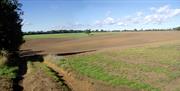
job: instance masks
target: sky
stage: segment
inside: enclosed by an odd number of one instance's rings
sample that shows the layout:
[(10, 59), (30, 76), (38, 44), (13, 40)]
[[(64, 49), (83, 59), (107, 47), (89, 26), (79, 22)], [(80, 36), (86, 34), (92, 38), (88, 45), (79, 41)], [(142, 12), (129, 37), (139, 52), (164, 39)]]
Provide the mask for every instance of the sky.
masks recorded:
[(24, 32), (31, 31), (46, 31), (50, 30), (69, 29), (101, 29), (112, 30), (137, 29), (155, 29), (160, 28), (162, 29), (171, 28), (175, 27), (180, 26), (180, 0), (20, 0), (20, 4), (21, 2), (23, 4), (22, 9), (24, 11), (24, 15), (22, 16), (23, 20), (23, 25), (22, 29)]

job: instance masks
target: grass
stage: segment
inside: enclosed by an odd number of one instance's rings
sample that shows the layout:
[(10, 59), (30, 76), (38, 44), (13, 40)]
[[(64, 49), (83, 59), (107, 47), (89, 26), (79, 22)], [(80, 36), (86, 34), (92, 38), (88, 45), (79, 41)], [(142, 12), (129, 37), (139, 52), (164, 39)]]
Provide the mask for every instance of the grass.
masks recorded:
[[(78, 74), (87, 76), (93, 79), (104, 81), (106, 83), (116, 86), (126, 86), (133, 89), (143, 90), (150, 91), (163, 91), (172, 83), (178, 79), (180, 79), (180, 49), (179, 44), (175, 44), (173, 45), (163, 45), (156, 47), (150, 47), (132, 48), (121, 50), (110, 50), (99, 52), (93, 54), (70, 56), (71, 57), (66, 57), (60, 61), (59, 61), (58, 65), (64, 68), (65, 69), (69, 69), (73, 70)], [(170, 88), (175, 90), (180, 88), (176, 85), (172, 85), (175, 87)]]
[[(90, 36), (84, 33), (63, 33), (61, 34), (45, 34), (31, 35), (25, 35), (24, 38), (27, 39), (38, 39), (51, 38), (79, 38), (86, 37)], [(94, 35), (92, 36), (96, 35), (94, 36), (98, 35), (111, 34), (116, 34), (114, 33), (109, 33), (103, 32), (105, 33), (91, 33), (90, 37), (91, 36)]]
[(10, 67), (5, 64), (6, 60), (7, 60), (6, 57), (2, 56), (0, 56), (0, 77), (3, 78), (11, 78), (9, 79), (14, 78), (16, 78), (18, 67)]
[(46, 75), (47, 75), (53, 79), (55, 81), (60, 83), (61, 84), (62, 84), (59, 77), (58, 77), (56, 73), (49, 68), (44, 64), (38, 64), (39, 67), (42, 68)]
[(14, 67), (4, 66), (0, 66), (0, 77), (5, 78), (16, 78), (18, 67)]
[(31, 35), (25, 35), (24, 38), (27, 39), (36, 39), (49, 38), (76, 38), (85, 37), (89, 35), (82, 33), (69, 33), (67, 34), (45, 34)]

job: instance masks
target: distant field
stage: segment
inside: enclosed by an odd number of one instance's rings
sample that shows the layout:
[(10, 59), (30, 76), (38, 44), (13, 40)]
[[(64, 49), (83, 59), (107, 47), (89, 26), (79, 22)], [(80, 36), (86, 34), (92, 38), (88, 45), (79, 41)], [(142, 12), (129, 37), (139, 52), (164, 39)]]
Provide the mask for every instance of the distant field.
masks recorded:
[(180, 32), (172, 31), (164, 31), (160, 32), (156, 31), (158, 32), (113, 32), (97, 33), (93, 33), (93, 35), (88, 36), (88, 35), (84, 33), (62, 34), (56, 34), (34, 35), (30, 35), (24, 36), (27, 38), (25, 43), (23, 44), (21, 48), (24, 50), (26, 50), (30, 49), (34, 51), (41, 51), (46, 54), (53, 53), (51, 54), (66, 53), (77, 52), (89, 50), (97, 50), (105, 48), (116, 47), (127, 47), (141, 45), (155, 43), (167, 42), (172, 41), (180, 40)]
[(110, 50), (81, 55), (66, 57), (60, 61), (59, 61), (58, 65), (63, 68), (67, 70), (71, 70), (80, 75), (84, 75), (93, 79), (100, 80), (106, 83), (116, 86), (123, 86), (143, 91), (180, 91), (180, 86), (179, 88), (180, 80), (180, 43), (176, 44), (168, 44), (155, 47), (146, 47), (132, 48), (121, 50), (115, 49), (117, 50)]
[[(61, 34), (45, 34), (31, 35), (25, 35), (24, 38), (27, 39), (41, 39), (54, 38), (78, 38), (90, 36), (84, 33), (63, 33)], [(91, 35), (98, 35), (111, 34), (117, 34), (112, 32), (111, 33), (107, 32), (109, 33), (103, 32), (105, 33), (91, 33)]]

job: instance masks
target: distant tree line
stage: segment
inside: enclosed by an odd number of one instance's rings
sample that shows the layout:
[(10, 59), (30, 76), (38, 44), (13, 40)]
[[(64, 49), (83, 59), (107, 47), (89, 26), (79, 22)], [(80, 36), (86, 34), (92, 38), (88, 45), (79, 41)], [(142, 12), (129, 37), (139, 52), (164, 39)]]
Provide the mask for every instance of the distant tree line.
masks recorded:
[(43, 31), (34, 31), (24, 32), (24, 35), (29, 35), (42, 34), (51, 34), (64, 33), (85, 33), (89, 35), (91, 32), (109, 32), (106, 30), (102, 30), (104, 29), (99, 30), (97, 29), (95, 30), (88, 29), (84, 30), (57, 30)]
[(140, 29), (126, 30), (128, 29), (120, 30), (109, 30), (99, 29), (93, 30), (89, 29), (81, 30), (57, 30), (43, 31), (34, 31), (24, 32), (24, 35), (28, 35), (43, 34), (50, 34), (65, 33), (85, 33), (89, 35), (90, 33), (95, 32), (131, 32), (146, 31), (180, 31), (180, 27), (175, 27), (177, 28), (167, 29)]
[(82, 30), (52, 30), (50, 31), (34, 31), (24, 32), (25, 35), (29, 35), (40, 34), (50, 34), (63, 33), (80, 33), (84, 31)]

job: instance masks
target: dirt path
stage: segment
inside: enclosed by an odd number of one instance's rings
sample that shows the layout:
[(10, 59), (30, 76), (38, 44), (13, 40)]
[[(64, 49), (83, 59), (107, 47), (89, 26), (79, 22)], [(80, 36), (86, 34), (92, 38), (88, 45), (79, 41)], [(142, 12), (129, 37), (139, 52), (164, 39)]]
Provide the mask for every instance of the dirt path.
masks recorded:
[(70, 72), (68, 72), (59, 67), (58, 67), (54, 64), (49, 61), (44, 60), (46, 61), (43, 62), (51, 68), (55, 70), (55, 71), (60, 73), (61, 75), (62, 73), (63, 78), (73, 91), (136, 91), (125, 87), (115, 87), (102, 83), (104, 82), (99, 82), (89, 78), (85, 77), (80, 77), (82, 78), (76, 77), (78, 76)]
[(13, 83), (12, 79), (6, 78), (4, 78), (0, 77), (0, 91), (13, 91)]
[(46, 65), (42, 63), (43, 59), (43, 57), (42, 55), (38, 55), (37, 52), (29, 51), (23, 51), (25, 52), (20, 52), (21, 60), (18, 61), (19, 67), (19, 68), (18, 72), (17, 77), (14, 81), (15, 84), (13, 90), (16, 91), (71, 91), (68, 87), (64, 82), (61, 77), (52, 70), (46, 66)]
[(46, 66), (39, 62), (30, 62), (32, 63), (28, 63), (28, 67), (27, 74), (24, 75), (24, 78), (22, 82), (23, 90), (24, 91), (70, 91), (69, 89), (62, 85), (64, 83), (61, 83), (61, 84), (57, 82), (53, 79), (47, 74), (46, 75), (47, 71), (46, 73), (45, 70), (46, 69), (42, 68)]

